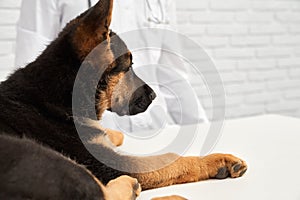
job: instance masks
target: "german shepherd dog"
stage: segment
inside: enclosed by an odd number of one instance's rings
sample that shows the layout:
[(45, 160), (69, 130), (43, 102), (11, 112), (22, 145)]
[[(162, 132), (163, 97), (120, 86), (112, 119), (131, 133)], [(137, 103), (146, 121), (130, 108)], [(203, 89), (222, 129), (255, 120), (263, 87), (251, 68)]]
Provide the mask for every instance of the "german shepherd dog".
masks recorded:
[[(113, 5), (113, 0), (100, 0), (97, 4), (70, 22), (59, 35), (36, 60), (25, 67), (18, 70), (0, 85), (0, 199), (99, 199), (126, 200), (135, 199), (143, 188), (144, 190), (177, 184), (204, 180), (212, 178), (221, 179), (229, 177), (235, 178), (243, 175), (247, 168), (246, 163), (237, 157), (227, 154), (214, 154), (203, 157), (181, 157), (171, 153), (152, 157), (137, 157), (118, 154), (114, 147), (122, 144), (124, 136), (120, 132), (102, 128), (97, 124), (105, 110), (111, 110), (120, 115), (132, 115), (144, 112), (155, 98), (155, 94), (151, 88), (134, 74), (132, 67), (132, 55), (124, 43), (119, 37), (109, 30)], [(98, 76), (100, 70), (101, 77), (79, 77), (79, 80), (87, 80), (91, 83), (81, 82), (80, 98), (72, 100), (73, 88), (79, 69)], [(86, 109), (83, 99), (89, 99), (88, 90), (93, 91), (94, 99), (92, 109)], [(100, 152), (106, 162), (99, 161), (91, 152)], [(88, 56), (99, 43), (101, 47), (96, 50), (91, 57)], [(72, 108), (74, 102), (79, 108), (75, 114)], [(78, 127), (85, 135), (83, 139), (78, 134)], [(123, 55), (116, 57), (120, 50), (126, 50)], [(111, 163), (119, 168), (112, 167)]]

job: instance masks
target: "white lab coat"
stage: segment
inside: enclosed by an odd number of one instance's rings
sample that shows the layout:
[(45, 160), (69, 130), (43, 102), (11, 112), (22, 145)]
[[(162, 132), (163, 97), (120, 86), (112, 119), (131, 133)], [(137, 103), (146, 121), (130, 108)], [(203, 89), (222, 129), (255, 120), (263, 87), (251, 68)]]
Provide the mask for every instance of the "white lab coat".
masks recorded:
[[(15, 66), (18, 67), (22, 67), (35, 59), (58, 34), (67, 23), (88, 8), (88, 0), (83, 0), (22, 0), (20, 20), (17, 25), (17, 42)], [(114, 5), (112, 22), (110, 28), (115, 32), (120, 33), (141, 28), (149, 27), (168, 28), (175, 27), (176, 21), (176, 9), (174, 0), (161, 0), (162, 4), (164, 8), (165, 18), (164, 20), (168, 22), (168, 24), (156, 24), (148, 20), (152, 17), (147, 11), (145, 0), (133, 1), (135, 0), (115, 0)], [(157, 0), (147, 0), (154, 5), (152, 9), (154, 11), (159, 11), (154, 15), (161, 17), (160, 11), (157, 4)], [(92, 4), (96, 4), (97, 0), (91, 0)]]
[[(22, 67), (34, 60), (57, 35), (66, 23), (88, 8), (88, 0), (23, 0), (21, 8), (21, 14), (17, 29), (16, 60), (15, 64), (17, 68)], [(124, 132), (133, 132), (147, 128), (158, 129), (167, 124), (189, 124), (207, 121), (205, 113), (200, 104), (199, 105), (200, 114), (194, 115), (194, 108), (189, 107), (189, 99), (185, 99), (184, 95), (186, 84), (181, 84), (180, 81), (169, 83), (168, 87), (173, 89), (177, 95), (177, 97), (167, 94), (157, 85), (152, 85), (158, 97), (146, 112), (135, 116), (127, 117), (118, 117), (115, 113), (105, 112), (102, 121), (102, 126), (120, 130)], [(112, 23), (110, 28), (114, 31), (118, 33), (134, 30), (141, 28), (164, 28), (171, 29), (175, 27), (176, 21), (176, 8), (174, 0), (148, 0), (150, 4), (151, 8), (147, 5), (147, 0), (114, 0), (114, 5)], [(167, 56), (161, 51), (150, 52), (133, 52), (134, 68), (145, 64), (153, 64), (162, 62), (166, 65), (183, 66), (183, 63), (178, 59)], [(166, 82), (170, 77), (153, 69), (152, 71), (143, 73), (143, 70), (137, 70), (137, 74), (143, 79), (153, 82), (163, 82), (167, 84)], [(180, 108), (175, 104), (179, 97), (182, 102), (184, 108)], [(185, 71), (182, 67), (178, 72), (184, 75)], [(91, 0), (93, 6), (98, 0)], [(163, 21), (163, 23), (157, 23), (157, 19)]]

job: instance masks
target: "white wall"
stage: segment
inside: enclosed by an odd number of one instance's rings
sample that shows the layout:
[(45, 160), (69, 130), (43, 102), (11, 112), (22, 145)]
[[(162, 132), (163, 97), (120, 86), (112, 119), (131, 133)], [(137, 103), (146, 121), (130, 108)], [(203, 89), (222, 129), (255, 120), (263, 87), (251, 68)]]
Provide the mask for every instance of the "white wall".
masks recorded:
[(0, 0), (0, 80), (3, 80), (12, 69), (14, 65), (14, 59), (16, 31), (15, 27), (19, 16), (19, 9), (21, 2), (21, 0)]
[[(226, 92), (226, 117), (231, 118), (268, 113), (278, 113), (300, 117), (300, 0), (176, 0), (178, 5), (178, 15), (179, 31), (186, 34), (196, 41), (206, 49), (215, 61), (223, 79)], [(15, 25), (18, 19), (21, 0), (0, 0), (0, 81), (13, 68), (14, 59)], [(210, 106), (208, 97), (202, 96), (204, 107), (209, 110)]]
[[(226, 116), (230, 118), (267, 113), (280, 113), (300, 117), (300, 0), (176, 0), (178, 7), (178, 15), (179, 31), (188, 35), (204, 47), (209, 53), (215, 61), (224, 82), (226, 93)], [(209, 105), (204, 98), (203, 102), (204, 106), (209, 109)]]

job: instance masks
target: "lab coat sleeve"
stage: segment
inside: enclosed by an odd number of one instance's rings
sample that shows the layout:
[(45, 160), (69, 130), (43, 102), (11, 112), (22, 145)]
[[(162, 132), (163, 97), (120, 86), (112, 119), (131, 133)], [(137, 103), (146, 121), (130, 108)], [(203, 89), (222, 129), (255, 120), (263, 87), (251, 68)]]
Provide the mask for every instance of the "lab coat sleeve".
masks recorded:
[(35, 60), (36, 58), (45, 48), (57, 35), (59, 31), (60, 25), (60, 15), (59, 10), (57, 6), (57, 0), (24, 0), (22, 1), (20, 17), (17, 26), (16, 51), (15, 66), (17, 68), (22, 67), (31, 62)]

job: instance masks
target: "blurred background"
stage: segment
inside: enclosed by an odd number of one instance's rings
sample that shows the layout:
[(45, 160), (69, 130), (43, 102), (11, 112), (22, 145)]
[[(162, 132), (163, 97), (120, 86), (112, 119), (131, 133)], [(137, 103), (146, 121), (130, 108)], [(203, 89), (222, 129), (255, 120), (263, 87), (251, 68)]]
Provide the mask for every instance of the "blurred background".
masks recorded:
[[(300, 117), (300, 0), (176, 0), (177, 8), (178, 31), (188, 36), (204, 48), (214, 61), (224, 83), (226, 95), (226, 119), (237, 118), (269, 113), (273, 113), (296, 117)], [(16, 31), (16, 24), (19, 17), (19, 11), (21, 0), (0, 0), (0, 81), (4, 80), (7, 75), (14, 70), (14, 59)], [(197, 85), (197, 80), (192, 80), (201, 99), (203, 106), (208, 113), (211, 108), (211, 98), (205, 93), (205, 87), (201, 84)], [(193, 52), (188, 46), (185, 50)], [(199, 58), (194, 55), (195, 62)]]

